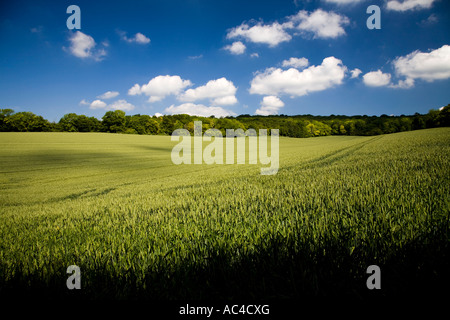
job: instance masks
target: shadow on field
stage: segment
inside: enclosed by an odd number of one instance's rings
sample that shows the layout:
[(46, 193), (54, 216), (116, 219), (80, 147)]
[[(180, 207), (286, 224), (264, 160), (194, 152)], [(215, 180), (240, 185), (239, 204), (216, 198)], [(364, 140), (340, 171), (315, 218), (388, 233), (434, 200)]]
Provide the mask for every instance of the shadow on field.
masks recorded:
[(173, 146), (166, 147), (162, 147), (147, 145), (133, 145), (133, 147), (139, 149), (147, 151), (158, 151), (170, 153), (172, 151), (173, 147)]
[[(68, 151), (52, 151), (54, 150), (44, 152), (40, 151), (25, 155), (22, 161), (24, 160), (33, 164), (33, 166), (40, 165), (66, 165), (70, 166), (75, 165), (82, 165), (87, 163), (100, 164), (101, 161), (106, 161), (126, 158), (128, 157), (124, 154), (108, 152), (96, 152), (86, 151), (82, 152), (70, 150)], [(111, 161), (108, 163), (112, 164), (115, 162)]]
[(74, 200), (82, 197), (87, 198), (95, 197), (105, 195), (117, 189), (118, 188), (108, 188), (101, 190), (102, 191), (94, 192), (98, 189), (92, 189), (81, 192), (71, 194), (63, 197), (53, 198), (43, 203), (51, 203), (69, 200)]
[[(80, 265), (82, 272), (82, 289), (69, 291), (65, 285), (68, 276), (65, 272), (66, 266), (61, 262), (57, 274), (48, 274), (45, 280), (37, 275), (26, 275), (16, 272), (14, 278), (7, 281), (2, 278), (0, 282), (0, 298), (19, 299), (30, 298), (64, 300), (72, 299), (89, 300), (120, 299), (166, 301), (281, 301), (337, 301), (345, 303), (371, 301), (390, 301), (395, 303), (409, 299), (423, 301), (447, 297), (446, 291), (450, 284), (450, 258), (449, 231), (446, 226), (409, 243), (400, 248), (388, 248), (385, 256), (376, 258), (379, 244), (375, 243), (365, 247), (360, 247), (349, 253), (348, 248), (339, 240), (323, 239), (322, 244), (313, 248), (307, 240), (303, 242), (292, 241), (275, 236), (270, 236), (262, 240), (254, 254), (246, 255), (236, 259), (236, 254), (221, 248), (211, 248), (210, 254), (201, 261), (197, 260), (182, 261), (176, 265), (165, 265), (163, 260), (145, 275), (145, 279), (138, 279), (132, 270), (116, 275), (110, 274), (106, 265), (98, 263), (87, 266)], [(366, 268), (374, 263), (381, 268), (381, 290), (369, 290), (366, 286)], [(0, 261), (0, 272), (5, 267)]]

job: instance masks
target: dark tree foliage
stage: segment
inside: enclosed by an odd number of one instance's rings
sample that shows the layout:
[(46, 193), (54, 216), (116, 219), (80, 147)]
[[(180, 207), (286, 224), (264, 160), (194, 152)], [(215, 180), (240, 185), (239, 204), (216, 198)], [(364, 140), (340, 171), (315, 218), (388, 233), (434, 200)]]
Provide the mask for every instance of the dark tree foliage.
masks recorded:
[(194, 134), (194, 121), (202, 121), (202, 134), (209, 129), (218, 129), (225, 137), (226, 129), (241, 130), (255, 129), (257, 133), (262, 129), (267, 129), (270, 135), (270, 129), (278, 129), (281, 136), (300, 138), (309, 137), (335, 135), (356, 135), (369, 136), (445, 126), (450, 126), (450, 104), (438, 110), (433, 108), (426, 114), (415, 113), (414, 115), (389, 116), (385, 114), (378, 116), (357, 115), (353, 116), (335, 115), (326, 116), (298, 115), (291, 116), (283, 115), (262, 116), (245, 114), (235, 117), (229, 116), (221, 118), (193, 116), (185, 114), (157, 116), (141, 115), (126, 115), (122, 110), (107, 111), (100, 121), (94, 117), (72, 113), (64, 115), (58, 123), (53, 123), (30, 112), (20, 112), (16, 113), (11, 109), (0, 109), (0, 131), (22, 131), (26, 132), (47, 131), (82, 132), (104, 132), (138, 134), (156, 134), (171, 135), (175, 129), (185, 129)]
[(103, 117), (102, 118), (102, 130), (106, 132), (118, 133), (122, 133), (126, 131), (126, 121), (125, 112), (121, 110), (117, 110), (113, 111), (107, 111)]

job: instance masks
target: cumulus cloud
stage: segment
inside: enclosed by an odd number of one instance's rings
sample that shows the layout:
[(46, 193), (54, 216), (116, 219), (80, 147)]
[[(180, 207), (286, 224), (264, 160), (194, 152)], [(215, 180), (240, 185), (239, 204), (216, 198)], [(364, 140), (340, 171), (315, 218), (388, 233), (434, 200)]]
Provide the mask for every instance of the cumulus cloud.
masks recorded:
[(149, 96), (149, 102), (154, 102), (159, 101), (163, 99), (169, 95), (177, 95), (185, 88), (193, 84), (188, 80), (184, 80), (179, 76), (161, 75), (151, 79), (148, 83), (141, 86), (139, 84), (135, 84), (133, 87), (128, 90), (128, 95), (137, 95), (144, 94)]
[(428, 52), (421, 52), (417, 50), (405, 56), (397, 57), (392, 63), (397, 77), (404, 77), (404, 79), (399, 79), (396, 84), (391, 81), (391, 74), (382, 72), (381, 70), (373, 71), (368, 73), (363, 76), (363, 82), (368, 86), (378, 87), (381, 86), (388, 86), (391, 88), (407, 89), (415, 86), (415, 80), (420, 79), (428, 82), (432, 82), (438, 80), (450, 79), (450, 45), (443, 45), (442, 47)]
[(421, 79), (430, 82), (437, 80), (447, 79), (450, 78), (450, 45), (443, 45), (442, 47), (429, 52), (425, 52), (415, 51), (403, 57), (399, 57), (394, 60), (393, 64), (397, 74), (401, 76), (404, 76), (408, 79)]
[(121, 37), (121, 39), (127, 42), (132, 43), (142, 44), (146, 44), (150, 43), (150, 39), (143, 34), (139, 32), (134, 35), (134, 37), (129, 38), (128, 36), (127, 38), (126, 32), (120, 31), (118, 31), (118, 32)]
[(102, 99), (109, 99), (117, 97), (119, 94), (119, 92), (115, 91), (108, 91), (106, 92), (101, 95), (97, 96), (97, 98)]
[(387, 86), (390, 84), (391, 78), (391, 74), (387, 73), (384, 73), (380, 70), (376, 70), (378, 71), (374, 71), (366, 73), (363, 77), (363, 81), (366, 86), (377, 87), (383, 86)]
[(107, 109), (114, 110), (130, 111), (134, 109), (135, 108), (134, 105), (133, 105), (129, 103), (125, 100), (118, 100), (114, 102), (107, 106)]
[(141, 88), (139, 84), (135, 84), (133, 87), (128, 90), (128, 95), (132, 95), (132, 96), (136, 95), (140, 95), (142, 92), (141, 93)]
[(270, 47), (274, 47), (283, 42), (290, 41), (292, 37), (285, 31), (284, 26), (276, 22), (269, 24), (265, 25), (261, 22), (259, 22), (252, 26), (246, 23), (242, 23), (241, 25), (234, 28), (228, 31), (227, 35), (227, 39), (242, 38), (250, 42), (256, 43), (260, 43), (269, 45)]
[(223, 77), (215, 80), (210, 80), (206, 85), (200, 86), (194, 89), (189, 89), (177, 98), (182, 101), (192, 102), (205, 99), (210, 99), (213, 105), (231, 105), (237, 103), (237, 100), (235, 96), (237, 89), (234, 85), (232, 81), (227, 80), (227, 79)]
[(288, 94), (292, 96), (303, 96), (310, 92), (321, 91), (332, 87), (341, 84), (345, 76), (347, 69), (342, 63), (342, 61), (334, 57), (327, 57), (322, 61), (321, 65), (315, 66), (311, 66), (301, 71), (291, 68), (287, 70), (283, 70), (278, 68), (269, 68), (261, 73), (257, 73), (251, 82), (251, 86), (249, 92), (252, 94), (271, 95)]
[[(69, 39), (71, 44), (68, 50), (71, 54), (79, 58), (92, 58), (97, 61), (101, 61), (106, 55), (106, 50), (103, 48), (96, 48), (96, 43), (94, 38), (80, 31), (75, 31)], [(62, 48), (66, 50), (65, 46)]]
[(312, 34), (314, 38), (319, 38), (323, 39), (334, 38), (345, 35), (345, 31), (343, 27), (349, 23), (349, 19), (345, 16), (332, 12), (325, 11), (319, 8), (313, 12), (308, 12), (304, 10), (299, 11), (297, 14), (289, 18), (289, 25), (304, 34)]
[(390, 10), (397, 11), (404, 11), (418, 9), (426, 9), (430, 8), (435, 1), (436, 0), (399, 0), (401, 1), (393, 0), (389, 0), (388, 2), (387, 0), (386, 8)]
[(358, 78), (359, 76), (362, 72), (360, 69), (356, 68), (350, 71), (351, 72), (351, 76), (352, 80), (354, 78)]
[(83, 99), (79, 104), (88, 105), (90, 109), (95, 109), (114, 110), (131, 111), (136, 107), (125, 100), (118, 100), (108, 105), (104, 101), (100, 100), (95, 100), (90, 103)]
[(257, 109), (255, 112), (256, 115), (271, 115), (278, 114), (278, 110), (284, 106), (284, 104), (278, 97), (274, 96), (265, 96), (262, 101), (261, 104), (261, 108)]
[(189, 103), (185, 103), (178, 106), (172, 105), (164, 110), (167, 114), (184, 114), (208, 117), (212, 115), (218, 117), (235, 116), (236, 114), (229, 110), (223, 109), (222, 107), (214, 106), (208, 107), (204, 105), (200, 104)]
[(414, 79), (408, 78), (404, 80), (399, 80), (397, 84), (391, 84), (390, 87), (393, 88), (407, 89), (410, 88), (414, 86)]
[[(299, 11), (296, 15), (284, 17), (285, 23), (274, 22), (270, 24), (265, 24), (261, 21), (257, 22), (252, 21), (248, 23), (244, 22), (239, 26), (229, 29), (227, 33), (227, 39), (242, 39), (248, 42), (266, 44), (271, 47), (275, 47), (284, 42), (289, 42), (292, 38), (291, 32), (294, 31), (294, 35), (300, 34), (306, 36), (312, 33), (313, 39), (318, 38), (325, 39), (336, 38), (345, 34), (344, 26), (349, 24), (350, 20), (346, 16), (338, 14), (334, 12), (328, 12), (318, 8), (317, 10), (310, 12), (303, 10)], [(245, 46), (242, 42), (242, 45), (236, 45), (234, 49), (232, 45), (225, 48), (229, 50), (235, 49), (235, 54), (243, 53)], [(340, 0), (331, 1), (329, 2), (340, 3), (353, 3), (358, 1), (344, 0)]]
[(90, 109), (100, 109), (108, 107), (106, 106), (108, 105), (104, 102), (100, 100), (94, 100), (94, 101), (90, 103)]
[(292, 57), (288, 60), (284, 60), (282, 63), (282, 66), (285, 67), (293, 67), (299, 69), (301, 69), (306, 67), (310, 64), (309, 63), (308, 59), (304, 58), (298, 58)]
[(225, 49), (229, 51), (231, 53), (237, 55), (243, 54), (245, 52), (246, 48), (246, 46), (240, 41), (236, 41), (238, 42), (233, 42), (231, 45), (225, 46)]

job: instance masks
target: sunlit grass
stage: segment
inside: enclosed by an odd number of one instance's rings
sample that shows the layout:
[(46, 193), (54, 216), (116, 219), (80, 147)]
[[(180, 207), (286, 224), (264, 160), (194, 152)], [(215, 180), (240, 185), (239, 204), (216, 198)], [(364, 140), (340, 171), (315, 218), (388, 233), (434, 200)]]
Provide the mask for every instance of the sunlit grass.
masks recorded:
[(292, 297), (318, 294), (365, 293), (366, 266), (377, 263), (386, 274), (385, 293), (407, 290), (400, 275), (412, 278), (422, 268), (420, 276), (438, 283), (448, 266), (450, 193), (450, 128), (440, 128), (372, 137), (327, 137), (304, 139), (280, 138), (280, 170), (273, 176), (260, 175), (260, 165), (174, 165), (169, 158), (174, 143), (168, 137), (89, 133), (0, 133), (0, 286), (9, 290), (34, 290), (38, 292), (70, 294), (65, 287), (67, 266), (74, 264), (82, 268), (82, 295), (88, 297), (201, 298), (267, 297)]

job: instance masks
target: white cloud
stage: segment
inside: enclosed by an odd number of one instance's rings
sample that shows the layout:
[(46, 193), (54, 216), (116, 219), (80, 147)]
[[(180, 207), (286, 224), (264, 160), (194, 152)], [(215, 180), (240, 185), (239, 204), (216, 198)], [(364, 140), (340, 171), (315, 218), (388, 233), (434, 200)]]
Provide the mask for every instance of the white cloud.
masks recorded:
[(204, 105), (191, 103), (185, 103), (178, 106), (172, 105), (164, 110), (167, 114), (184, 114), (202, 116), (207, 117), (213, 115), (216, 117), (236, 116), (234, 112), (216, 106), (208, 107)]
[(134, 109), (135, 108), (134, 105), (133, 105), (129, 103), (125, 100), (118, 100), (107, 106), (107, 109), (115, 110), (130, 111)]
[(201, 55), (192, 56), (188, 56), (188, 59), (193, 60), (195, 60), (203, 58), (203, 54), (199, 54)]
[(97, 96), (97, 98), (102, 99), (110, 99), (118, 96), (119, 94), (119, 92), (115, 91), (108, 91), (106, 92), (101, 95)]
[(303, 33), (312, 33), (314, 38), (320, 38), (324, 39), (329, 38), (336, 38), (345, 34), (344, 26), (349, 24), (349, 19), (346, 17), (333, 12), (328, 12), (321, 9), (318, 9), (310, 13), (304, 10), (299, 11), (296, 15), (289, 17), (289, 21), (292, 27), (294, 27)]
[(238, 42), (233, 42), (232, 44), (225, 47), (225, 49), (229, 51), (231, 53), (237, 55), (243, 54), (245, 52), (246, 48), (246, 46), (240, 41), (236, 41)]
[(238, 38), (242, 38), (250, 42), (257, 43), (261, 43), (269, 45), (270, 47), (274, 47), (283, 42), (290, 41), (292, 37), (284, 30), (284, 26), (276, 22), (269, 25), (265, 25), (260, 22), (255, 25), (251, 27), (247, 23), (242, 23), (241, 25), (231, 29), (228, 33), (227, 36), (228, 39)]
[(438, 80), (450, 79), (450, 45), (443, 45), (442, 47), (428, 52), (421, 52), (417, 50), (405, 56), (396, 58), (392, 63), (398, 77), (404, 77), (404, 79), (399, 79), (397, 83), (395, 84), (391, 82), (391, 74), (382, 72), (381, 70), (370, 72), (363, 76), (363, 82), (368, 86), (378, 87), (381, 86), (388, 86), (392, 88), (408, 89), (414, 87), (416, 79), (424, 80), (428, 82), (432, 82)]
[(210, 99), (213, 105), (229, 105), (237, 103), (237, 100), (235, 96), (237, 89), (234, 85), (232, 81), (227, 80), (227, 79), (223, 77), (215, 80), (210, 80), (206, 85), (200, 86), (194, 89), (190, 89), (186, 90), (183, 94), (178, 97), (179, 100), (184, 101), (192, 102), (205, 99)]
[(328, 57), (323, 60), (321, 65), (315, 66), (311, 66), (301, 71), (291, 68), (287, 70), (283, 70), (278, 68), (272, 68), (266, 69), (263, 73), (259, 73), (252, 79), (251, 83), (250, 94), (256, 94), (269, 95), (288, 94), (294, 96), (302, 96), (315, 91), (321, 91), (332, 87), (341, 84), (345, 76), (347, 69), (342, 63), (342, 61), (334, 57)]
[(140, 95), (142, 93), (141, 90), (141, 86), (140, 88), (139, 84), (135, 84), (133, 87), (128, 90), (128, 95), (132, 95), (132, 96), (136, 95)]
[(284, 104), (278, 97), (274, 96), (265, 96), (262, 101), (261, 104), (261, 108), (257, 109), (255, 112), (256, 115), (271, 115), (278, 114), (278, 110), (284, 106)]
[(411, 79), (421, 79), (430, 82), (437, 80), (446, 79), (450, 78), (450, 45), (443, 45), (442, 47), (427, 53), (425, 52), (415, 51), (403, 57), (400, 57), (394, 60), (393, 64), (397, 74)]
[(387, 86), (390, 84), (391, 76), (389, 73), (384, 73), (380, 70), (376, 70), (378, 71), (373, 71), (365, 74), (363, 77), (363, 82), (368, 86), (374, 87)]
[(308, 59), (304, 58), (298, 58), (292, 57), (288, 60), (284, 60), (282, 63), (282, 66), (285, 67), (293, 67), (299, 69), (301, 69), (306, 67), (310, 64), (309, 63)]
[(69, 48), (69, 52), (73, 55), (79, 58), (92, 58), (97, 61), (101, 61), (106, 54), (105, 49), (101, 48), (95, 49), (96, 45), (95, 40), (90, 36), (79, 31), (76, 31), (69, 39), (71, 45)]
[(258, 58), (259, 56), (259, 54), (257, 53), (254, 53), (250, 54), (250, 57), (254, 58)]
[(386, 5), (387, 9), (397, 11), (404, 11), (418, 9), (426, 9), (430, 8), (435, 0), (399, 0), (401, 1), (393, 0), (389, 0)]
[(193, 84), (188, 80), (184, 80), (179, 76), (161, 75), (151, 79), (148, 83), (141, 86), (140, 87), (138, 83), (128, 90), (128, 95), (137, 95), (144, 94), (149, 96), (149, 102), (154, 102), (159, 101), (163, 99), (169, 95), (177, 95), (185, 88)]
[(91, 103), (90, 104), (90, 109), (102, 109), (107, 107), (107, 104), (104, 102), (100, 100), (95, 100)]
[(145, 44), (150, 43), (150, 39), (141, 33), (136, 33), (135, 37), (134, 38), (134, 42), (142, 44)]
[(121, 39), (130, 43), (146, 44), (150, 43), (150, 39), (140, 32), (136, 33), (134, 37), (130, 38), (127, 37), (125, 32), (121, 31), (118, 31), (121, 37)]
[(105, 104), (107, 103), (103, 101), (98, 99), (91, 102), (87, 101), (84, 99), (80, 101), (80, 105), (89, 105), (89, 109), (93, 109), (93, 110), (97, 109), (112, 110), (117, 110), (130, 111), (134, 109), (134, 105), (133, 105), (125, 100), (117, 100), (110, 104)]
[(404, 80), (399, 80), (398, 84), (394, 85), (395, 84), (390, 85), (391, 88), (395, 88), (406, 89), (410, 88), (414, 86), (414, 79), (410, 78), (408, 78)]
[(359, 76), (362, 72), (360, 69), (356, 68), (352, 70), (351, 71), (351, 76), (352, 80), (354, 78), (358, 78)]
[(237, 103), (238, 102), (237, 98), (233, 95), (229, 95), (227, 96), (215, 98), (212, 102), (213, 105), (223, 105), (221, 106), (228, 105), (233, 105)]

